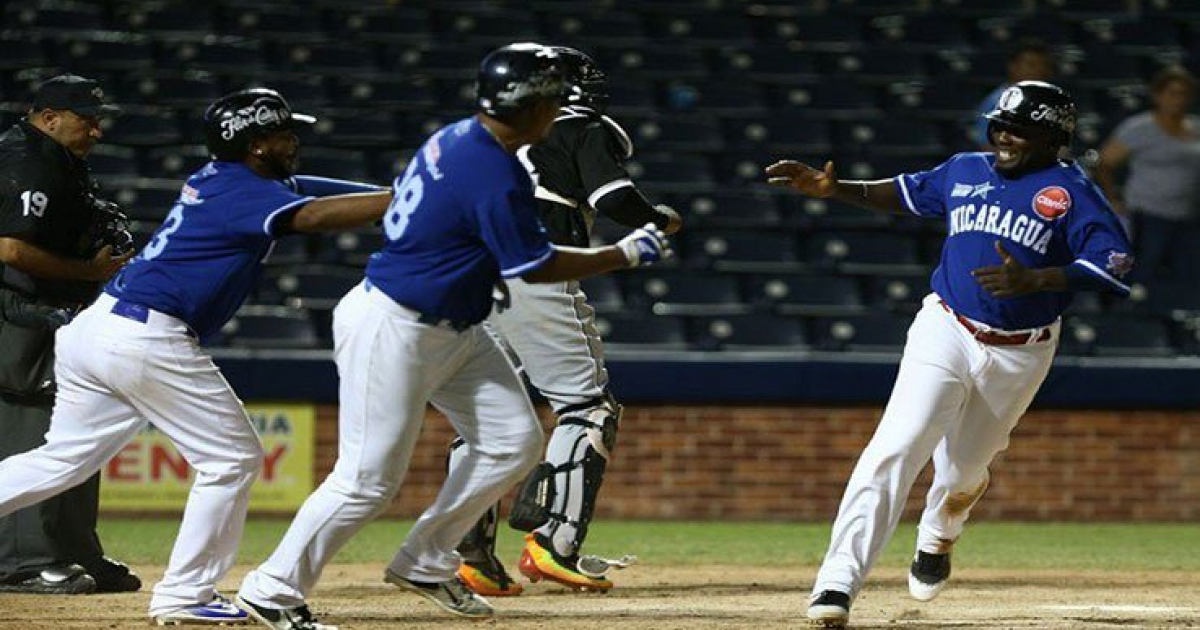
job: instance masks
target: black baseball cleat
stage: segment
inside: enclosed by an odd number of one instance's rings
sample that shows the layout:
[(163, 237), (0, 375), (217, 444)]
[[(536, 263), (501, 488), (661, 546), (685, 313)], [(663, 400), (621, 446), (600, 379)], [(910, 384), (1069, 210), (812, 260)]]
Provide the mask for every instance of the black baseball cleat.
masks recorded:
[(264, 626), (277, 630), (338, 630), (337, 626), (319, 623), (313, 616), (306, 605), (288, 609), (273, 609), (262, 606), (244, 598), (239, 595), (235, 600), (238, 607), (245, 611), (253, 620)]
[(919, 551), (911, 564), (908, 582), (910, 595), (915, 599), (923, 602), (932, 600), (939, 594), (946, 584), (951, 572), (951, 559), (949, 553), (941, 554), (936, 554)]
[(848, 622), (851, 603), (851, 598), (847, 593), (831, 590), (826, 590), (812, 597), (807, 612), (807, 617), (815, 626), (836, 629), (845, 628)]
[(24, 574), (11, 578), (0, 584), (0, 592), (52, 595), (79, 595), (94, 593), (97, 587), (95, 579), (81, 566), (74, 564), (51, 566), (32, 575)]
[(88, 564), (86, 568), (89, 574), (96, 580), (96, 593), (107, 593), (134, 592), (140, 590), (142, 583), (139, 577), (125, 564), (107, 557), (101, 557), (98, 561)]

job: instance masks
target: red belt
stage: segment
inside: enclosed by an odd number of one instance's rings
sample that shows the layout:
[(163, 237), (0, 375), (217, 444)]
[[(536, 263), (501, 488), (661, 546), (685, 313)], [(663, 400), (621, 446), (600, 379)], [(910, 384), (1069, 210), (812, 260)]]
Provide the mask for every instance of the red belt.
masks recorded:
[(979, 342), (990, 345), (1022, 345), (1047, 341), (1051, 336), (1051, 331), (1048, 327), (1028, 332), (1009, 334), (1000, 333), (979, 327), (969, 319), (954, 311), (943, 301), (939, 300), (939, 304), (949, 313)]

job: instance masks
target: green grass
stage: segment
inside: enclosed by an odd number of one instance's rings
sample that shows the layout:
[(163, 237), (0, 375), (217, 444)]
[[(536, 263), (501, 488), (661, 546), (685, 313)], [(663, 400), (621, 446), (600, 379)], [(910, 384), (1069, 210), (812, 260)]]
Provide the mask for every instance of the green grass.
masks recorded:
[[(1136, 570), (1200, 570), (1200, 526), (1179, 524), (1077, 524), (979, 523), (970, 525), (956, 549), (956, 562), (972, 567), (1009, 568)], [(617, 555), (633, 552), (644, 562), (665, 565), (818, 565), (830, 536), (828, 524), (782, 523), (600, 522), (593, 525), (587, 548), (594, 553)], [(108, 554), (124, 561), (141, 564), (165, 564), (178, 526), (177, 518), (160, 519), (103, 519), (99, 530)], [(412, 521), (380, 521), (370, 524), (341, 551), (335, 562), (350, 563), (383, 563), (391, 559)], [(248, 524), (238, 558), (241, 563), (260, 563), (270, 554), (290, 521), (282, 520), (253, 520)], [(910, 558), (916, 525), (904, 523), (881, 559), (880, 566), (906, 566)], [(501, 557), (515, 559), (521, 547), (520, 533), (502, 526), (499, 548)]]

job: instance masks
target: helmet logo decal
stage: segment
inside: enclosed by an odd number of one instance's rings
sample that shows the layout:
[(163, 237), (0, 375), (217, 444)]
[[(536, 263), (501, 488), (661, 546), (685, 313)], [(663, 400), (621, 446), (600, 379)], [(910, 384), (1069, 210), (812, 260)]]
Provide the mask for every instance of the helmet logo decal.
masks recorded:
[(518, 101), (530, 96), (543, 96), (554, 97), (559, 95), (563, 88), (563, 83), (560, 77), (549, 73), (538, 73), (530, 76), (527, 80), (509, 82), (504, 89), (499, 91), (495, 94), (501, 102), (509, 102)]
[(1070, 132), (1074, 130), (1075, 122), (1073, 114), (1068, 107), (1053, 107), (1047, 104), (1043, 103), (1038, 105), (1037, 109), (1030, 113), (1030, 118), (1035, 121), (1044, 122), (1052, 124), (1059, 127), (1065, 131)]
[(1016, 111), (1025, 98), (1020, 88), (1014, 86), (1008, 88), (1002, 93), (997, 105), (998, 109), (1005, 111)]
[(1072, 201), (1070, 194), (1066, 189), (1060, 186), (1049, 186), (1041, 189), (1033, 196), (1032, 207), (1037, 214), (1046, 219), (1056, 219), (1067, 213), (1071, 207)]
[(220, 121), (222, 139), (231, 140), (239, 133), (251, 125), (265, 127), (279, 125), (291, 119), (291, 112), (285, 108), (275, 108), (264, 104), (256, 106), (253, 105), (236, 110), (233, 115)]

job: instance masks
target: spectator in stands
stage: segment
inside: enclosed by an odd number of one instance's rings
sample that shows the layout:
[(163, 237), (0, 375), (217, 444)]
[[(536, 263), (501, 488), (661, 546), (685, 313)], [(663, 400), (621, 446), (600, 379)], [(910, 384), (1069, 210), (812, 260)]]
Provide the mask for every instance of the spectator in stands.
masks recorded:
[(983, 99), (977, 109), (973, 121), (974, 139), (979, 147), (990, 148), (987, 131), (988, 123), (985, 115), (995, 109), (1001, 94), (1010, 86), (1022, 81), (1048, 81), (1054, 77), (1055, 60), (1048, 46), (1039, 39), (1022, 39), (1015, 44), (1007, 59), (1007, 81), (997, 87)]
[[(1180, 273), (1179, 256), (1188, 245), (1186, 238), (1194, 237), (1198, 217), (1197, 188), (1200, 184), (1200, 117), (1188, 113), (1194, 101), (1197, 85), (1196, 78), (1182, 66), (1168, 66), (1155, 73), (1149, 84), (1153, 109), (1132, 116), (1121, 123), (1103, 146), (1097, 171), (1097, 180), (1116, 211), (1131, 220), (1135, 248), (1140, 262), (1133, 278), (1142, 282), (1164, 273), (1162, 267), (1167, 262), (1176, 274)], [(1123, 189), (1117, 185), (1117, 172), (1127, 166), (1128, 170)]]

